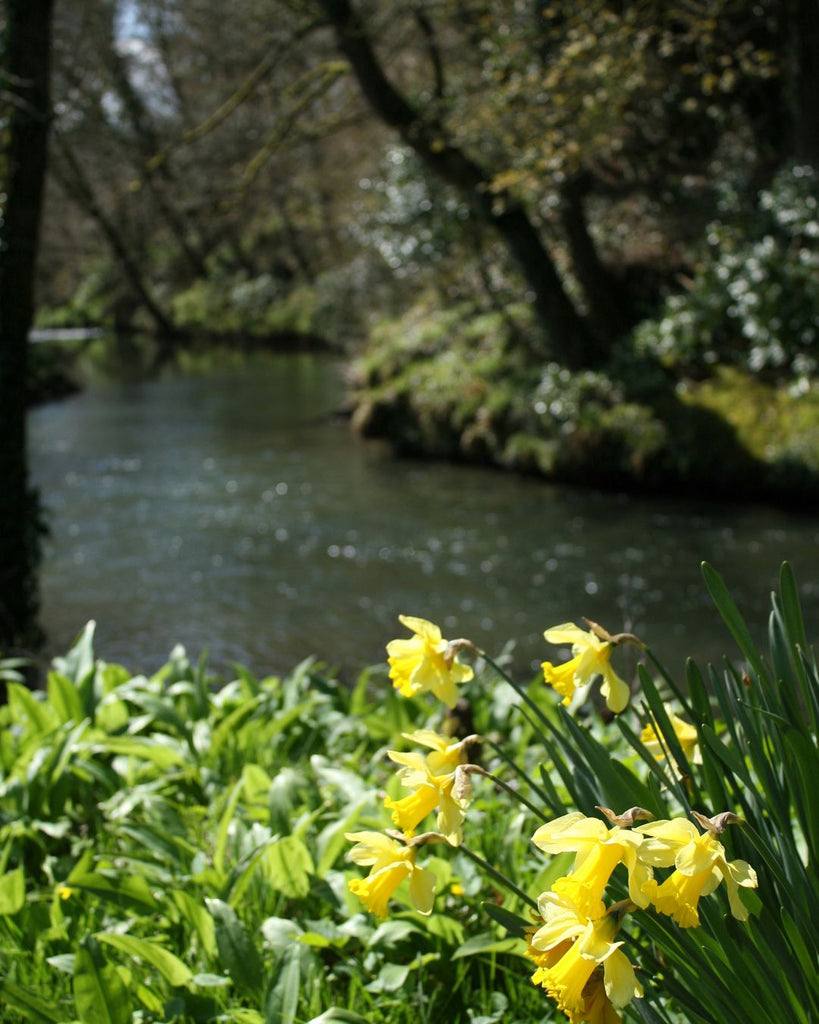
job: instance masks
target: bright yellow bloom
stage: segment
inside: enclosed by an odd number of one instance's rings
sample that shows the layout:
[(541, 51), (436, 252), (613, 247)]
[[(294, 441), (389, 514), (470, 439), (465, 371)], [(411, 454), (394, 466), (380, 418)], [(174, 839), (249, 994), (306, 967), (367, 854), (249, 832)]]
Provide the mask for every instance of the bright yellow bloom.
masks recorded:
[(544, 637), (551, 644), (572, 644), (573, 659), (557, 667), (548, 661), (542, 663), (545, 681), (554, 687), (563, 698), (562, 704), (569, 705), (577, 689), (590, 683), (598, 676), (603, 677), (601, 692), (610, 711), (621, 712), (628, 703), (630, 695), (629, 687), (614, 671), (609, 663), (613, 645), (597, 636), (593, 631), (583, 631), (573, 623), (567, 623), (545, 630)]
[[(539, 965), (532, 977), (533, 983), (543, 986), (572, 1023), (587, 1021), (609, 1024), (617, 1020), (616, 1011), (643, 994), (631, 964), (620, 949), (622, 942), (616, 942), (617, 922), (611, 914), (591, 921), (552, 893), (543, 893), (537, 903), (545, 924), (530, 937), (531, 955)], [(539, 958), (538, 954), (554, 951), (552, 955)], [(615, 1012), (615, 1017), (608, 1012), (610, 1006)], [(602, 981), (604, 996), (599, 990)]]
[[(677, 716), (671, 709), (669, 704), (664, 704), (665, 710), (684, 755), (689, 764), (702, 764), (702, 759), (698, 744), (698, 737), (696, 728)], [(660, 738), (654, 719), (644, 727), (640, 737), (641, 741), (648, 751), (659, 761), (666, 761), (667, 745)], [(672, 767), (679, 778), (683, 775), (678, 764), (674, 763)]]
[(421, 618), (400, 615), (398, 620), (415, 634), (411, 639), (395, 639), (386, 645), (392, 683), (402, 696), (411, 697), (429, 690), (451, 709), (458, 701), (457, 684), (471, 680), (474, 674), (472, 668), (461, 664), (455, 660), (455, 654), (449, 641), (443, 639), (439, 627)]
[(604, 912), (602, 895), (612, 873), (619, 863), (624, 863), (628, 871), (629, 896), (636, 905), (646, 907), (649, 901), (644, 892), (644, 885), (652, 876), (651, 868), (639, 859), (639, 851), (644, 837), (633, 830), (617, 827), (609, 828), (603, 821), (585, 816), (579, 812), (572, 812), (540, 826), (532, 837), (533, 843), (544, 852), (554, 854), (570, 851), (577, 853), (572, 873), (554, 883), (553, 890), (565, 902), (575, 907), (578, 913), (592, 919), (599, 918)]
[(403, 768), (397, 774), (403, 785), (414, 791), (402, 800), (385, 799), (385, 806), (392, 811), (393, 822), (408, 836), (412, 835), (419, 822), (435, 809), (438, 808), (437, 827), (452, 845), (458, 845), (462, 837), (462, 824), (470, 797), (456, 791), (456, 769), (467, 761), (466, 742), (443, 737), (431, 730), (420, 730), (404, 736), (409, 740), (430, 748), (432, 753), (388, 751), (389, 757)]
[(357, 865), (371, 865), (370, 874), (364, 878), (351, 880), (348, 884), (350, 890), (361, 899), (367, 909), (382, 919), (386, 917), (388, 900), (404, 879), (409, 878), (409, 895), (412, 906), (421, 914), (431, 914), (435, 889), (435, 878), (432, 872), (415, 864), (416, 847), (404, 845), (381, 833), (368, 831), (345, 834), (348, 840), (357, 843), (347, 855)]
[(56, 891), (60, 899), (64, 901), (70, 898), (74, 894), (75, 890), (69, 886), (63, 884), (57, 885)]
[(604, 975), (602, 971), (598, 969), (593, 974), (583, 990), (583, 996), (585, 1007), (583, 1020), (588, 1024), (622, 1024), (622, 1018), (609, 999), (606, 993)]
[(699, 926), (698, 902), (701, 896), (708, 895), (718, 887), (721, 881), (725, 880), (731, 912), (739, 920), (746, 920), (749, 912), (739, 897), (739, 887), (755, 888), (757, 884), (756, 872), (744, 860), (727, 861), (723, 846), (710, 831), (701, 834), (692, 822), (682, 818), (653, 822), (637, 829), (647, 837), (640, 849), (640, 858), (656, 867), (676, 867), (673, 872), (661, 885), (652, 879), (643, 884), (643, 890), (658, 912), (671, 916), (682, 928)]

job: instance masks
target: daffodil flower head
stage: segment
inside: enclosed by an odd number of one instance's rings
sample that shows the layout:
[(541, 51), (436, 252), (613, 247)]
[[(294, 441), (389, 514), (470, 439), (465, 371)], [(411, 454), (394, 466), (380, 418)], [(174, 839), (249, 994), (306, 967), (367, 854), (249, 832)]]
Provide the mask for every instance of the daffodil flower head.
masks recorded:
[(649, 901), (643, 890), (644, 884), (652, 877), (652, 868), (639, 859), (638, 852), (644, 837), (633, 830), (616, 826), (611, 829), (600, 819), (587, 817), (579, 812), (572, 812), (540, 826), (532, 837), (533, 843), (544, 852), (554, 854), (570, 851), (577, 852), (572, 872), (554, 883), (553, 890), (565, 902), (575, 907), (578, 913), (593, 920), (602, 916), (605, 909), (601, 897), (617, 864), (624, 863), (628, 871), (629, 896), (636, 905), (646, 907)]
[[(618, 926), (615, 916), (610, 914), (591, 920), (578, 913), (576, 908), (566, 903), (555, 893), (542, 893), (537, 904), (545, 923), (530, 938), (531, 956), (540, 964), (532, 977), (533, 982), (544, 987), (573, 1024), (593, 1020), (609, 1024), (618, 1018), (607, 1015), (607, 1001), (615, 1012), (643, 994), (631, 964), (621, 950), (622, 942), (615, 941)], [(560, 951), (558, 958), (548, 957), (538, 960), (538, 952)], [(602, 982), (605, 996), (603, 1001), (599, 988)]]
[(573, 623), (567, 623), (546, 629), (544, 636), (548, 643), (571, 645), (573, 658), (558, 667), (549, 662), (542, 662), (545, 683), (552, 685), (563, 698), (562, 704), (568, 705), (574, 696), (576, 690), (594, 681), (598, 676), (602, 677), (601, 693), (611, 711), (618, 713), (624, 709), (628, 703), (630, 695), (629, 687), (614, 671), (609, 661), (614, 644), (603, 639), (592, 630), (584, 631)]
[(419, 730), (404, 737), (429, 748), (431, 753), (388, 751), (389, 758), (402, 766), (398, 774), (400, 781), (414, 792), (399, 800), (385, 799), (385, 805), (392, 813), (393, 823), (409, 837), (413, 834), (418, 824), (433, 810), (438, 809), (437, 828), (453, 846), (460, 843), (465, 810), (470, 801), (471, 790), (458, 785), (458, 770), (467, 760), (467, 745), (477, 737), (469, 737), (461, 741), (439, 735), (431, 730)]
[(351, 880), (348, 884), (350, 891), (359, 897), (366, 908), (381, 919), (387, 917), (387, 905), (390, 898), (401, 883), (409, 877), (409, 901), (419, 913), (426, 915), (431, 913), (434, 900), (435, 877), (431, 871), (418, 867), (415, 862), (417, 847), (402, 844), (384, 834), (370, 831), (345, 834), (347, 840), (357, 843), (347, 855), (357, 865), (371, 865), (368, 877)]
[(395, 688), (402, 696), (409, 697), (430, 691), (452, 710), (458, 701), (457, 685), (472, 679), (474, 674), (472, 668), (457, 662), (456, 651), (451, 642), (443, 638), (439, 627), (421, 618), (400, 615), (398, 620), (415, 634), (410, 639), (396, 639), (387, 644), (388, 661), (390, 668), (389, 674)]
[[(698, 743), (698, 737), (696, 728), (676, 715), (669, 704), (664, 704), (666, 713), (685, 757), (689, 764), (702, 764), (702, 758)], [(643, 728), (640, 738), (641, 742), (657, 761), (665, 761), (667, 757), (667, 746), (661, 738), (654, 718)], [(677, 776), (681, 778), (683, 774), (679, 765), (675, 763), (672, 766)]]
[(757, 887), (757, 876), (753, 868), (742, 860), (728, 861), (722, 844), (717, 839), (713, 831), (699, 832), (693, 823), (681, 818), (641, 825), (638, 830), (647, 837), (641, 848), (640, 857), (655, 866), (664, 867), (675, 866), (672, 874), (661, 884), (650, 878), (643, 886), (643, 891), (658, 912), (670, 916), (683, 928), (699, 926), (698, 902), (700, 898), (710, 894), (725, 880), (732, 915), (739, 920), (746, 920), (749, 912), (739, 897), (739, 887), (753, 888)]

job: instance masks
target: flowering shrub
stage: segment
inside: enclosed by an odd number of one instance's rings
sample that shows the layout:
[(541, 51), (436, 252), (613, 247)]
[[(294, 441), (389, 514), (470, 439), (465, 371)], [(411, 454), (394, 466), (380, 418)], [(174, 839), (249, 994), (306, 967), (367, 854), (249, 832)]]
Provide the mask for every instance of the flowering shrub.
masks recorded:
[[(463, 714), (444, 718), (439, 731), (428, 729), (405, 734), (405, 740), (433, 753), (388, 751), (410, 796), (383, 801), (396, 829), (348, 833), (354, 863), (371, 866), (367, 878), (352, 877), (348, 887), (372, 913), (385, 918), (393, 896), (426, 917), (433, 912), (435, 877), (421, 864), (427, 845), (467, 855), (484, 872), (488, 886), (503, 885), (509, 894), (501, 907), (489, 896), (484, 910), (516, 940), (536, 986), (540, 986), (573, 1024), (616, 1024), (626, 1015), (649, 1022), (705, 1021), (714, 1024), (744, 1024), (749, 1020), (810, 1022), (819, 1011), (819, 888), (815, 873), (818, 802), (811, 783), (818, 769), (819, 671), (807, 645), (792, 574), (785, 565), (770, 621), (771, 661), (764, 662), (719, 577), (705, 565), (708, 589), (747, 661), (742, 670), (729, 665), (722, 678), (711, 668), (707, 683), (691, 663), (684, 688), (666, 673), (636, 636), (568, 623), (546, 630), (547, 642), (569, 647), (572, 658), (558, 665), (544, 661), (542, 681), (524, 689), (472, 641), (444, 639), (436, 626), (421, 619), (401, 617), (415, 636), (388, 644), (393, 687), (401, 694), (433, 693)], [(474, 835), (470, 829), (483, 787), (497, 786), (532, 815), (531, 856), (557, 859), (542, 872), (548, 884), (531, 895), (481, 854), (480, 814)], [(521, 767), (505, 754), (496, 736), (456, 736), (468, 704), (490, 699), (491, 681), (510, 688), (537, 745), (535, 760)], [(609, 723), (580, 724), (573, 713), (585, 709), (597, 678)], [(643, 660), (630, 684), (611, 666), (624, 646), (641, 651)], [(543, 683), (553, 687), (562, 702), (551, 701)], [(481, 764), (469, 755), (481, 744)]]
[(756, 373), (763, 371), (801, 380), (805, 385), (817, 368), (816, 347), (819, 331), (819, 218), (816, 173), (811, 167), (793, 166), (779, 173), (769, 189), (760, 193), (758, 210), (750, 223), (739, 222), (731, 214), (710, 226), (707, 238), (709, 252), (689, 291), (669, 297), (659, 318), (641, 324), (634, 335), (638, 349), (648, 350), (669, 361), (703, 371), (718, 363), (733, 363)]

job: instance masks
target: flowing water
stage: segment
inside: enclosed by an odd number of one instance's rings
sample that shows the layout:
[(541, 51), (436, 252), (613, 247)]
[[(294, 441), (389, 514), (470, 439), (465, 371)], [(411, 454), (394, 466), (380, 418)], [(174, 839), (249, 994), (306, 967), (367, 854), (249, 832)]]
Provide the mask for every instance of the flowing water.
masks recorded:
[(30, 423), (31, 471), (48, 509), (51, 529), (42, 570), (43, 618), (51, 653), (62, 653), (89, 618), (97, 621), (97, 654), (143, 672), (155, 671), (178, 642), (195, 658), (206, 648), (216, 668), (242, 662), (258, 674), (284, 671), (312, 653), (350, 677), (359, 669), (382, 660), (384, 643), (405, 632), (395, 619), (400, 612), (438, 621), (447, 636), (467, 636), (494, 654), (514, 638), (516, 667), (525, 674), (556, 654), (541, 637), (545, 627), (586, 616), (616, 632), (626, 628), (641, 635), (675, 674), (689, 653), (703, 661), (734, 653), (731, 639), (712, 611), (699, 566), (704, 559), (722, 573), (757, 636), (763, 636), (769, 600), (782, 559), (790, 560), (800, 582), (810, 637), (816, 639), (819, 608), (819, 524), (816, 519), (758, 506), (725, 506), (703, 500), (643, 499), (563, 487), (480, 468), (394, 459), (382, 445), (357, 441), (334, 411), (344, 400), (340, 365), (323, 356), (299, 354), (261, 358), (211, 374), (102, 386), (32, 412)]

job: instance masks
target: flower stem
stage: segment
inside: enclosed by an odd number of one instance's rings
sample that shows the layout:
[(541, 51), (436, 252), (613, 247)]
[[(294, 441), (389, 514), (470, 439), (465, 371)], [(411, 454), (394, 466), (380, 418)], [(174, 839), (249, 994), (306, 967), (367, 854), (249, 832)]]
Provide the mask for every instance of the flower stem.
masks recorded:
[(529, 696), (527, 692), (502, 668), (489, 656), (483, 651), (482, 656), (485, 662), (491, 667), (510, 685), (542, 723), (548, 727), (550, 723), (544, 713), (538, 706)]
[(516, 886), (513, 882), (491, 865), (482, 857), (469, 849), (469, 848), (462, 844), (457, 849), (465, 854), (485, 871), (490, 877), (516, 895), (533, 909), (538, 910), (537, 902)]
[[(479, 774), (490, 779), (495, 785), (501, 788), (520, 803), (541, 818), (543, 817), (543, 810), (532, 803), (521, 793), (505, 782), (490, 772), (477, 766), (469, 766), (473, 774)], [(493, 743), (492, 746), (498, 751), (497, 746)]]

